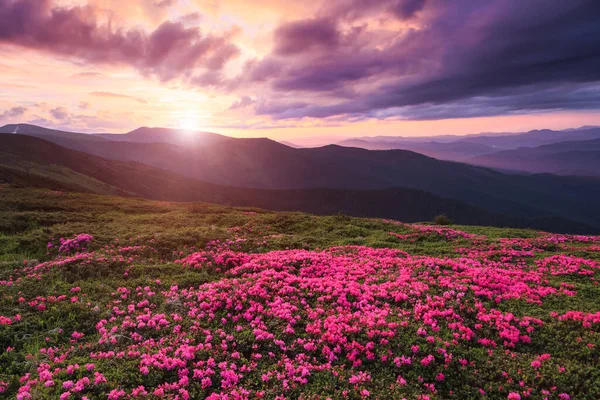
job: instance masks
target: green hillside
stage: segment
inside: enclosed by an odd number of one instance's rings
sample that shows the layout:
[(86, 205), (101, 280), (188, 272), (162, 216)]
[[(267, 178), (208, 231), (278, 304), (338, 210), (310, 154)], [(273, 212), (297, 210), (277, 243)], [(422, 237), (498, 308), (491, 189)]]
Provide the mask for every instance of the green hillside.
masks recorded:
[(571, 220), (552, 213), (522, 216), (497, 213), (459, 201), (442, 197), (420, 190), (401, 187), (371, 190), (322, 188), (277, 190), (233, 187), (213, 184), (186, 177), (141, 163), (111, 160), (66, 148), (38, 138), (22, 135), (0, 135), (0, 183), (6, 183), (14, 186), (44, 188), (75, 192), (141, 197), (154, 200), (177, 201), (198, 201), (237, 206), (256, 207), (280, 211), (300, 211), (323, 215), (345, 214), (362, 217), (389, 218), (411, 222), (432, 220), (436, 215), (444, 214), (459, 223), (476, 225), (540, 229), (553, 232), (593, 234), (600, 232), (600, 228), (593, 225), (592, 209), (583, 211), (589, 218), (584, 221)]
[(368, 398), (446, 399), (505, 398), (591, 399), (600, 397), (600, 375), (596, 367), (600, 359), (600, 287), (600, 237), (551, 234), (530, 230), (401, 223), (387, 220), (277, 212), (200, 203), (178, 203), (29, 188), (0, 187), (0, 389), (6, 396), (41, 399), (116, 399), (128, 397), (173, 398), (361, 399)]

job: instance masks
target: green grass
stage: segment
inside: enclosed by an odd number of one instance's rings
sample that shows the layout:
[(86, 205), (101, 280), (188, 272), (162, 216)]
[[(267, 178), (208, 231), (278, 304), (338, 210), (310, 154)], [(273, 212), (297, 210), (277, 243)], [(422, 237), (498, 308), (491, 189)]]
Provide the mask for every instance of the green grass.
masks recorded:
[[(123, 240), (139, 236), (143, 238), (156, 237), (158, 244), (173, 248), (189, 245), (203, 246), (209, 240), (231, 237), (227, 229), (233, 227), (251, 227), (273, 236), (269, 241), (269, 249), (303, 248), (314, 249), (340, 245), (362, 245), (376, 247), (393, 247), (421, 254), (442, 255), (453, 248), (446, 242), (401, 243), (389, 235), (390, 230), (401, 234), (407, 230), (380, 220), (349, 217), (344, 215), (330, 216), (316, 216), (295, 212), (275, 212), (245, 208), (236, 208), (210, 204), (196, 203), (159, 202), (135, 198), (128, 198), (72, 193), (63, 193), (40, 189), (18, 189), (6, 187), (0, 191), (0, 261), (22, 261), (26, 259), (44, 259), (46, 243), (50, 237), (64, 237), (83, 232), (92, 234), (98, 243), (105, 244), (116, 238)], [(466, 231), (499, 236), (503, 230), (494, 228), (476, 227), (461, 227)], [(524, 237), (531, 236), (531, 231), (510, 229), (511, 235), (516, 232)], [(257, 213), (248, 215), (248, 211)]]
[[(409, 233), (411, 229), (382, 220), (355, 218), (343, 215), (317, 216), (294, 212), (273, 212), (248, 208), (234, 208), (210, 204), (161, 202), (139, 199), (61, 192), (39, 189), (23, 189), (6, 186), (0, 188), (0, 281), (8, 279), (16, 269), (55, 258), (56, 254), (48, 251), (47, 244), (51, 238), (70, 237), (81, 232), (94, 235), (93, 249), (97, 250), (117, 240), (121, 243), (150, 244), (157, 253), (133, 259), (131, 271), (127, 278), (123, 274), (123, 262), (104, 262), (47, 272), (42, 284), (34, 279), (25, 279), (12, 287), (0, 286), (0, 315), (22, 314), (24, 322), (7, 327), (0, 326), (0, 349), (14, 347), (13, 351), (0, 354), (0, 380), (10, 382), (13, 396), (18, 377), (33, 371), (44, 360), (38, 349), (49, 346), (68, 346), (71, 332), (84, 332), (88, 338), (97, 338), (95, 324), (107, 311), (102, 308), (111, 301), (111, 295), (120, 287), (132, 288), (150, 286), (159, 278), (163, 285), (177, 285), (181, 288), (193, 287), (223, 278), (222, 274), (205, 269), (189, 269), (173, 262), (181, 252), (188, 254), (191, 248), (203, 248), (209, 241), (233, 239), (242, 236), (248, 240), (240, 245), (243, 251), (258, 252), (285, 249), (322, 249), (334, 246), (351, 245), (401, 249), (411, 254), (441, 257), (459, 257), (458, 248), (468, 247), (472, 244), (466, 239), (449, 240), (433, 237), (420, 237), (414, 241), (401, 241), (389, 233)], [(527, 368), (527, 356), (538, 350), (553, 349), (552, 355), (567, 361), (572, 354), (576, 381), (600, 382), (598, 369), (583, 367), (577, 360), (598, 356), (598, 350), (583, 350), (579, 342), (600, 344), (598, 334), (572, 330), (562, 322), (543, 326), (536, 342), (539, 349), (525, 349), (519, 356)], [(544, 319), (552, 312), (563, 313), (570, 310), (600, 312), (600, 289), (586, 278), (562, 276), (551, 284), (558, 287), (562, 281), (574, 284), (578, 296), (550, 298), (541, 305), (516, 300), (504, 302), (497, 307), (502, 311)], [(61, 302), (49, 304), (43, 313), (32, 311), (17, 303), (16, 299), (25, 294), (27, 298), (54, 296), (67, 293), (75, 286), (80, 286), (86, 300), (75, 303)], [(536, 238), (540, 233), (527, 230), (464, 226), (451, 226), (466, 232), (486, 236), (485, 243), (490, 244), (500, 238)], [(482, 367), (480, 373), (491, 379), (497, 379), (497, 366), (507, 364), (507, 356), (498, 351), (493, 357), (494, 364)], [(314, 386), (336, 394), (336, 381), (327, 375), (314, 374)], [(113, 381), (138, 379), (125, 376), (131, 368), (119, 365), (104, 365)], [(600, 259), (598, 252), (591, 252), (582, 245), (574, 244), (571, 254), (591, 259)], [(486, 351), (474, 347), (465, 357), (474, 360)], [(386, 368), (373, 375), (387, 381), (391, 372)], [(563, 382), (572, 392), (582, 393), (573, 383)], [(559, 249), (550, 247), (537, 258), (553, 254)], [(178, 306), (164, 302), (161, 306), (166, 311)], [(469, 392), (469, 382), (464, 382), (463, 393)], [(86, 358), (82, 355), (79, 364), (85, 364)], [(77, 351), (71, 360), (77, 360)]]

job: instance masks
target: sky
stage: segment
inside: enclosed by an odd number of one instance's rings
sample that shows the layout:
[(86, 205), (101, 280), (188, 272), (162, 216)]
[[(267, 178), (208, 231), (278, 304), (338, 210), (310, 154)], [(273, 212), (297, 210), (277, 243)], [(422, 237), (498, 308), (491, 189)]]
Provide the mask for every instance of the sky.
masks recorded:
[(126, 132), (145, 125), (209, 131), (240, 137), (269, 137), (288, 140), (318, 136), (344, 137), (386, 135), (414, 136), (519, 131), (541, 128), (561, 129), (600, 124), (600, 3), (596, 0), (285, 0), (0, 0), (0, 124), (21, 122), (81, 132)]

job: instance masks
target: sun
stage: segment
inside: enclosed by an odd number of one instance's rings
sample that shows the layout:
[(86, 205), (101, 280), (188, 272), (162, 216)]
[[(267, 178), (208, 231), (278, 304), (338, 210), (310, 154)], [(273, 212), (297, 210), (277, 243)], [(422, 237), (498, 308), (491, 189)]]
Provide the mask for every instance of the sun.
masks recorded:
[(180, 110), (172, 113), (173, 126), (175, 126), (181, 131), (183, 135), (187, 136), (191, 133), (205, 130), (207, 128), (210, 117), (210, 114), (203, 113), (196, 110)]
[(181, 130), (189, 131), (193, 131), (198, 130), (198, 119), (192, 118), (186, 118), (181, 120), (180, 120), (178, 125)]

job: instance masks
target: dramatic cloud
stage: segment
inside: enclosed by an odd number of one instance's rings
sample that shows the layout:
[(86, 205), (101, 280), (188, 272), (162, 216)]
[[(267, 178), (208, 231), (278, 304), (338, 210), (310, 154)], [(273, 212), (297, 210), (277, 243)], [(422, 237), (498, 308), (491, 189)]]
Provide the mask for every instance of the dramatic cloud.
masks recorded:
[(426, 0), (401, 0), (399, 1), (395, 1), (391, 8), (392, 12), (397, 16), (402, 19), (408, 19), (414, 17), (416, 13), (424, 8)]
[(335, 21), (328, 19), (315, 19), (313, 20), (305, 20), (293, 22), (280, 26), (275, 33), (276, 40), (275, 47), (275, 53), (281, 55), (289, 55), (296, 54), (316, 49), (331, 49), (337, 47), (340, 39), (339, 33), (335, 25)]
[(0, 120), (13, 118), (18, 117), (24, 114), (27, 110), (27, 108), (20, 106), (16, 106), (18, 107), (13, 107), (0, 114)]
[(234, 102), (229, 108), (229, 110), (234, 110), (244, 108), (249, 106), (255, 103), (255, 102), (251, 97), (247, 96), (243, 96), (240, 100)]
[(90, 93), (90, 95), (98, 97), (120, 98), (131, 100), (135, 101), (142, 104), (146, 104), (148, 103), (145, 99), (137, 97), (126, 95), (116, 93), (100, 91), (95, 91)]
[[(52, 129), (77, 132), (98, 133), (109, 131), (126, 132), (130, 130), (131, 122), (128, 120), (126, 112), (111, 112), (103, 110), (96, 113), (85, 112), (84, 114), (79, 114), (64, 107), (59, 107), (45, 111), (42, 106), (40, 108), (44, 115), (34, 115), (30, 118), (20, 122), (43, 126)], [(44, 114), (48, 111), (48, 115)]]
[[(0, 41), (2, 86), (8, 90), (0, 91), (0, 117), (9, 120), (42, 118), (56, 125), (72, 124), (90, 131), (117, 129), (126, 125), (177, 126), (183, 122), (196, 121), (199, 129), (228, 127), (231, 134), (250, 136), (255, 129), (281, 128), (277, 135), (289, 135), (293, 126), (311, 135), (328, 134), (319, 127), (340, 126), (339, 134), (394, 132), (405, 128), (418, 133), (455, 126), (454, 132), (532, 127), (534, 118), (555, 128), (600, 122), (600, 5), (598, 0), (315, 0), (288, 1), (198, 0), (0, 0)], [(20, 115), (11, 115), (13, 105), (26, 105), (30, 109)], [(512, 127), (496, 126), (493, 120), (508, 121)]]
[(51, 116), (57, 120), (63, 120), (67, 119), (69, 115), (67, 110), (65, 108), (61, 107), (57, 107), (50, 110), (50, 112)]
[(326, 3), (323, 14), (328, 15), (333, 15), (340, 19), (355, 20), (366, 17), (378, 16), (383, 18), (390, 16), (402, 20), (407, 20), (416, 16), (416, 14), (424, 8), (427, 0), (379, 0), (375, 1), (353, 0), (337, 0)]
[(370, 101), (349, 103), (327, 106), (317, 106), (301, 102), (263, 104), (257, 108), (257, 112), (275, 116), (279, 119), (300, 118), (308, 115), (317, 118), (324, 118), (342, 114), (352, 114), (355, 121), (358, 115), (364, 118), (374, 118), (383, 119), (390, 118), (408, 120), (437, 120), (453, 118), (466, 118), (522, 114), (528, 110), (557, 111), (570, 110), (574, 111), (597, 110), (600, 106), (600, 85), (595, 86), (581, 85), (577, 88), (570, 85), (566, 87), (560, 86), (534, 90), (529, 87), (512, 90), (509, 95), (481, 96), (453, 101), (434, 103), (430, 102), (419, 104), (389, 107), (377, 107), (387, 99), (374, 98)]
[(151, 33), (137, 28), (128, 29), (112, 27), (110, 23), (102, 24), (97, 17), (95, 8), (88, 6), (62, 7), (54, 6), (52, 0), (0, 0), (0, 42), (71, 56), (89, 63), (120, 64), (129, 64), (146, 74), (156, 74), (163, 82), (179, 76), (192, 74), (197, 67), (204, 67), (212, 70), (221, 68), (231, 58), (238, 54), (237, 48), (224, 37), (202, 34), (198, 28), (189, 28), (180, 22), (165, 21)]
[[(278, 72), (267, 79), (274, 91), (291, 97), (315, 95), (327, 91), (330, 98), (326, 101), (292, 101), (287, 108), (281, 100), (274, 106), (264, 105), (256, 109), (277, 118), (328, 117), (341, 114), (425, 119), (428, 113), (412, 112), (425, 107), (433, 107), (440, 112), (430, 113), (435, 118), (453, 118), (451, 110), (466, 110), (479, 104), (475, 99), (483, 97), (482, 109), (468, 112), (475, 115), (488, 115), (547, 110), (575, 109), (583, 102), (586, 108), (600, 108), (597, 95), (582, 98), (581, 84), (600, 82), (600, 4), (593, 0), (533, 0), (526, 2), (516, 0), (476, 2), (461, 0), (451, 1), (396, 1), (368, 2), (342, 2), (328, 9), (328, 18), (287, 23), (275, 31), (275, 51), (254, 66), (257, 71), (278, 64)], [(354, 25), (346, 21), (372, 14), (375, 10), (403, 19), (419, 17), (417, 25), (397, 30), (395, 35)], [(291, 63), (282, 62), (281, 54), (299, 54)], [(560, 91), (547, 92), (549, 86), (560, 86)], [(343, 30), (334, 28), (346, 20)]]

